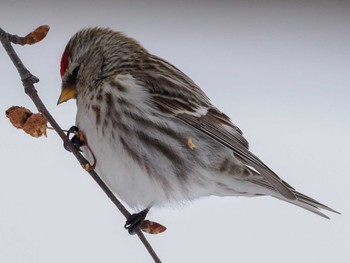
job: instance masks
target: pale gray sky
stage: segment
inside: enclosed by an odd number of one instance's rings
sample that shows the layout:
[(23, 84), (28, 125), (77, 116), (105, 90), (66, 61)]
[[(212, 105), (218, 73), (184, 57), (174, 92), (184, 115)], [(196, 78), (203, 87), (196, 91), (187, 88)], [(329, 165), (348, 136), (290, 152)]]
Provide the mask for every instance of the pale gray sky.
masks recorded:
[[(350, 3), (346, 1), (139, 1), (21, 1), (1, 1), (0, 26), (9, 32), (22, 35), (42, 24), (51, 25), (51, 32), (42, 43), (29, 47), (15, 47), (26, 66), (42, 80), (37, 86), (40, 95), (57, 120), (66, 128), (74, 124), (76, 106), (73, 101), (57, 107), (56, 103), (60, 92), (59, 60), (66, 43), (77, 30), (89, 26), (106, 26), (122, 31), (138, 40), (151, 52), (169, 61), (186, 73), (208, 94), (214, 104), (228, 115), (243, 131), (251, 146), (251, 150), (284, 179), (300, 191), (342, 212), (341, 216), (330, 214), (332, 220), (326, 220), (296, 207), (271, 198), (205, 198), (178, 209), (168, 208), (152, 210), (149, 218), (164, 224), (169, 228), (164, 234), (148, 237), (163, 262), (319, 262), (348, 262), (350, 257), (349, 193), (350, 177), (350, 103)], [(2, 165), (0, 180), (0, 262), (20, 263), (61, 262), (153, 262), (136, 237), (130, 237), (123, 228), (124, 219), (94, 182), (80, 167), (71, 154), (65, 151), (55, 133), (49, 132), (48, 138), (34, 139), (13, 128), (4, 115), (4, 110), (13, 105), (22, 105), (34, 110), (34, 106), (24, 93), (17, 73), (4, 52), (0, 48), (0, 74), (1, 78), (0, 117), (0, 158)]]

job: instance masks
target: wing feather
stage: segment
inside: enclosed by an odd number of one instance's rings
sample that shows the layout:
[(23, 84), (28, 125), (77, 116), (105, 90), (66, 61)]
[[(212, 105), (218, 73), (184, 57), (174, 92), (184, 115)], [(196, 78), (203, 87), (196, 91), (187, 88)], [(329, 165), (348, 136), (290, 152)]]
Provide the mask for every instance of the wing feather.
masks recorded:
[(154, 68), (146, 67), (149, 70), (136, 71), (132, 73), (133, 77), (139, 81), (141, 85), (148, 89), (151, 95), (153, 103), (164, 113), (179, 119), (185, 123), (198, 130), (220, 143), (231, 149), (237, 158), (241, 160), (243, 163), (251, 166), (259, 172), (281, 195), (290, 200), (294, 200), (297, 198), (288, 185), (284, 183), (281, 179), (256, 156), (248, 150), (248, 142), (243, 136), (241, 131), (237, 126), (232, 123), (228, 117), (213, 106), (206, 95), (194, 82), (178, 69), (165, 61), (152, 55), (144, 63), (151, 62)]
[(197, 129), (201, 131), (210, 137), (221, 143), (232, 150), (237, 158), (241, 160), (244, 163), (250, 165), (254, 168), (279, 192), (286, 198), (291, 200), (295, 200), (296, 198), (295, 194), (291, 191), (290, 187), (286, 184), (268, 167), (257, 157), (252, 153), (248, 149), (241, 140), (243, 140), (239, 136), (238, 137), (239, 133), (234, 134), (228, 133), (220, 126), (212, 122), (209, 122), (206, 120), (207, 116), (203, 116), (199, 118), (186, 114), (178, 114), (177, 117), (188, 124)]

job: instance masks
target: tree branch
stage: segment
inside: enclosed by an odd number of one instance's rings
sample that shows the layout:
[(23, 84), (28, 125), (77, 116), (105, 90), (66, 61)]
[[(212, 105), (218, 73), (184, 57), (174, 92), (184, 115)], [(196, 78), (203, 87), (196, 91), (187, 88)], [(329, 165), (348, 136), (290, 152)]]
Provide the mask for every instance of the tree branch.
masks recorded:
[[(38, 110), (40, 112), (44, 115), (53, 128), (71, 151), (79, 162), (82, 167), (90, 164), (77, 149), (69, 139), (59, 125), (51, 115), (38, 95), (37, 91), (34, 84), (40, 81), (36, 76), (32, 75), (28, 69), (24, 65), (16, 53), (11, 44), (11, 42), (17, 44), (33, 44), (39, 41), (46, 36), (47, 31), (50, 30), (48, 26), (43, 26), (38, 28), (24, 38), (14, 35), (9, 34), (0, 27), (0, 39), (2, 44), (17, 70), (21, 78), (24, 88), (25, 93), (31, 98)], [(117, 198), (94, 170), (89, 170), (88, 172), (95, 181), (124, 216), (127, 220), (131, 215), (129, 212)], [(136, 233), (156, 263), (161, 263), (161, 261), (152, 247), (139, 228)], [(46, 27), (47, 30), (44, 36), (35, 39), (36, 35), (32, 33), (43, 27)], [(33, 38), (32, 34), (34, 35), (34, 40), (31, 39), (24, 41), (28, 36)]]

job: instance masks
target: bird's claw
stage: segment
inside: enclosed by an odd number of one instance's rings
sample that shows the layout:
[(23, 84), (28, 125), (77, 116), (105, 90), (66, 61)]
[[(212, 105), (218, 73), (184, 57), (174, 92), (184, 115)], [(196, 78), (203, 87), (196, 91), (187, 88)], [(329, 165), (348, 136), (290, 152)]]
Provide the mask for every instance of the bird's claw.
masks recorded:
[[(80, 139), (78, 135), (79, 129), (77, 126), (72, 126), (67, 132), (67, 137), (70, 138), (70, 135), (73, 134), (75, 135), (70, 139), (70, 140), (79, 151), (81, 151), (81, 149), (80, 148), (85, 145), (85, 142)], [(66, 143), (64, 141), (64, 148), (68, 151), (70, 152), (71, 151), (68, 147)]]
[(137, 229), (141, 226), (145, 219), (149, 210), (150, 209), (147, 209), (143, 210), (138, 213), (132, 214), (127, 220), (124, 226), (125, 229), (127, 229), (130, 235), (134, 235), (135, 234)]

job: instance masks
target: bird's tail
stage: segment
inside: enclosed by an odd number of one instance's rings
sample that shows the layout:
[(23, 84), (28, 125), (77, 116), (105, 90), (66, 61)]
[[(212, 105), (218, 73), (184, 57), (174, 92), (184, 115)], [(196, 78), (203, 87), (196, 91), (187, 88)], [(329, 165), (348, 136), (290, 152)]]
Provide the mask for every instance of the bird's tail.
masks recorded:
[(307, 210), (325, 218), (329, 219), (329, 217), (320, 211), (325, 210), (335, 213), (340, 214), (339, 212), (321, 203), (316, 200), (301, 193), (297, 191), (291, 186), (286, 182), (282, 180), (281, 181), (285, 187), (289, 189), (289, 191), (296, 197), (293, 199), (288, 199), (283, 195), (275, 188), (263, 177), (255, 177), (254, 179), (250, 178), (251, 179), (247, 179), (252, 183), (261, 187), (263, 195), (264, 194), (270, 195), (276, 198), (290, 203), (303, 208)]
[(329, 219), (329, 217), (320, 211), (322, 210), (326, 210), (335, 213), (340, 214), (339, 212), (319, 202), (314, 199), (307, 196), (293, 189), (292, 188), (292, 192), (296, 195), (296, 199), (292, 200), (287, 199), (280, 195), (274, 195), (274, 197), (290, 203), (303, 208), (307, 210), (325, 218)]

